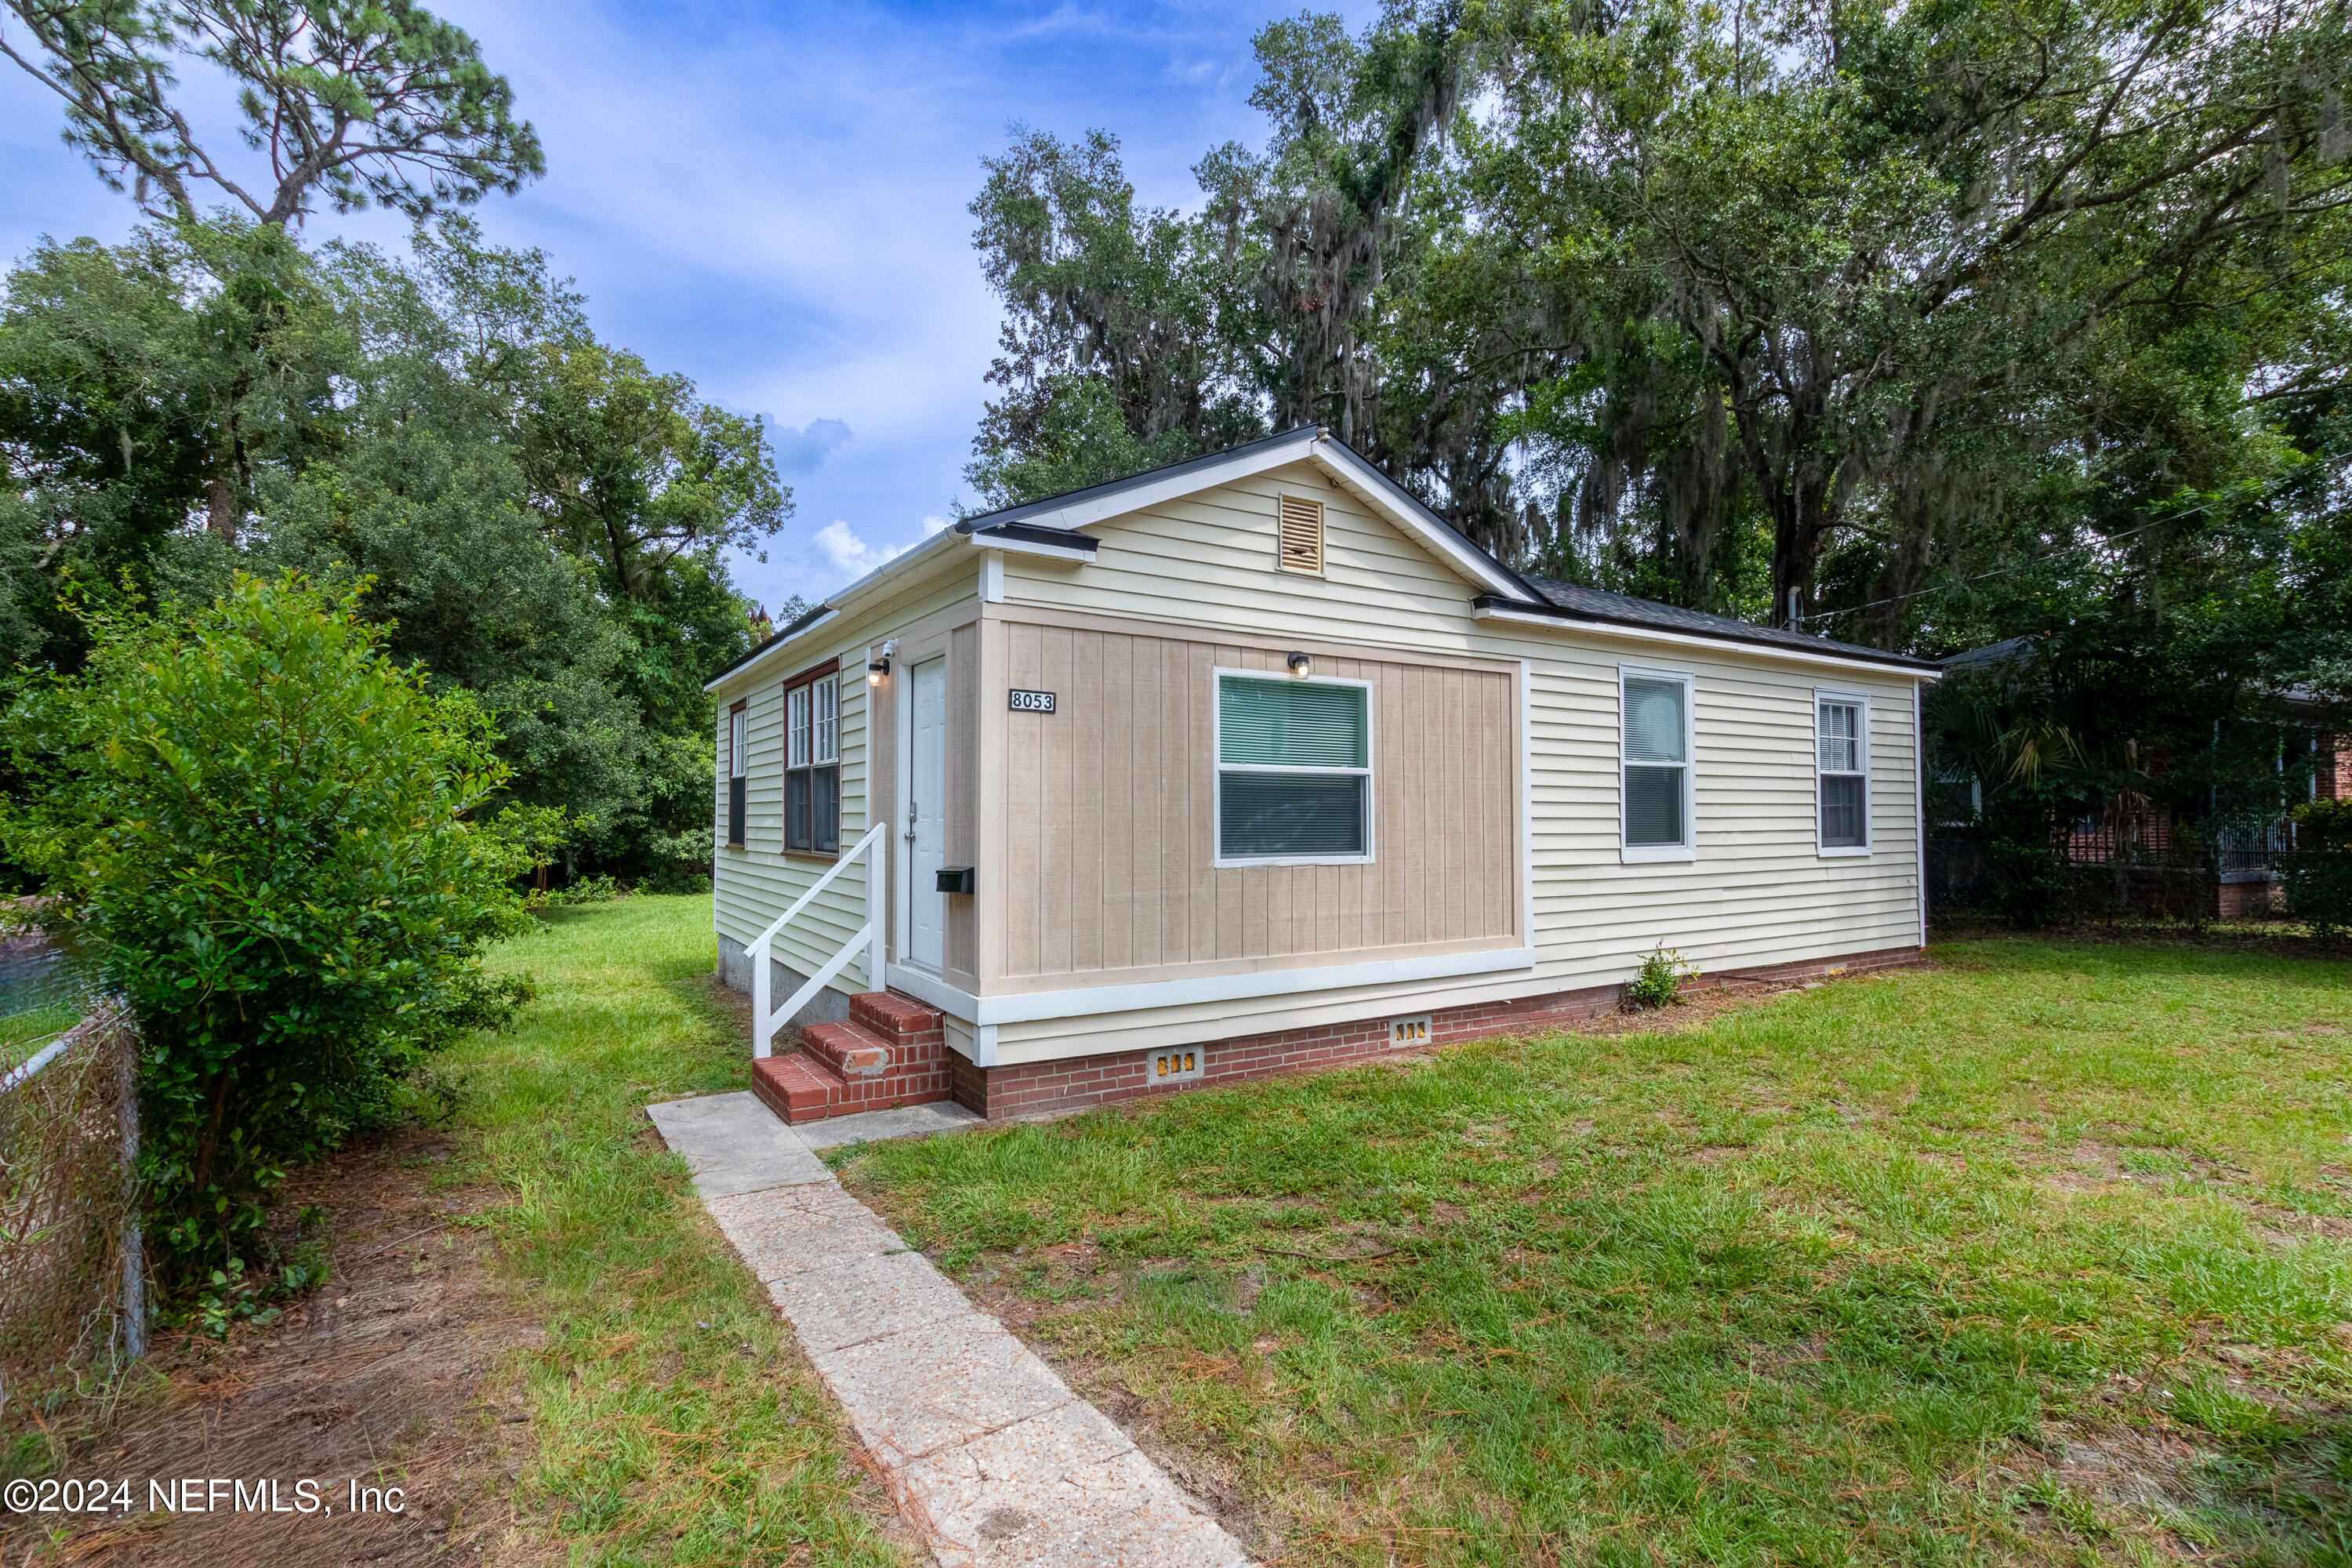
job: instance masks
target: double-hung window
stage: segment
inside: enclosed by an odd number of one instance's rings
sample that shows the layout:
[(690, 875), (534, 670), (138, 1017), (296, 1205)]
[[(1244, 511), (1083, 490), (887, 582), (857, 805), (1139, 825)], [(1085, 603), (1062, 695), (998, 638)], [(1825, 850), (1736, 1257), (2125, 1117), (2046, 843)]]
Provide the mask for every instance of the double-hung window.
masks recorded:
[(1216, 676), (1216, 865), (1256, 864), (1333, 864), (1369, 861), (1372, 851), (1369, 686), (1362, 682), (1219, 671)]
[(786, 768), (785, 773), (785, 848), (814, 854), (839, 853), (839, 675), (835, 671), (798, 678), (785, 689)]
[(730, 710), (727, 746), (728, 793), (726, 845), (736, 848), (744, 847), (747, 808), (748, 702), (739, 700)]
[(1692, 825), (1694, 796), (1691, 761), (1691, 678), (1686, 675), (1627, 669), (1622, 673), (1621, 721), (1622, 858), (1628, 861), (1685, 860), (1695, 856)]
[(1816, 745), (1819, 848), (1823, 854), (1867, 854), (1869, 847), (1867, 701), (1858, 697), (1816, 693)]

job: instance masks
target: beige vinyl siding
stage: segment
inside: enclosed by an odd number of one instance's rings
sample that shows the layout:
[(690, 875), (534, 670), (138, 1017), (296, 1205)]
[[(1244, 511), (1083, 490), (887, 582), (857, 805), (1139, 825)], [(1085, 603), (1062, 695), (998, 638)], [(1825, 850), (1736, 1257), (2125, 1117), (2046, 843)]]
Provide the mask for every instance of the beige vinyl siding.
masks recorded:
[[(869, 799), (879, 763), (883, 810), (894, 797), (895, 758), (887, 720), (888, 701), (875, 704), (865, 676), (868, 647), (910, 626), (977, 618), (977, 563), (956, 562), (879, 609), (816, 628), (805, 650), (795, 647), (788, 659), (770, 658), (724, 681), (712, 692), (722, 726), (727, 710), (737, 698), (749, 698), (749, 771), (746, 849), (717, 848), (714, 857), (714, 924), (719, 934), (746, 945), (829, 868), (825, 860), (782, 853), (782, 684), (792, 676), (833, 658), (840, 660), (841, 844), (845, 854), (874, 820)], [(847, 868), (779, 938), (776, 957), (803, 975), (821, 968), (865, 922), (865, 868), (863, 863)], [(845, 993), (868, 988), (863, 961), (853, 961), (835, 984)], [(718, 782), (717, 811), (724, 814), (724, 780)], [(893, 856), (900, 847), (893, 834), (887, 843)]]
[[(1588, 626), (1556, 629), (1472, 618), (1474, 585), (1304, 463), (1091, 526), (1101, 543), (1096, 563), (1080, 568), (1007, 556), (1003, 613), (1124, 630), (1139, 647), (1224, 639), (1259, 648), (1309, 647), (1345, 643), (1358, 658), (1527, 661), (1532, 671), (1528, 709), (1536, 967), (1514, 973), (1001, 1026), (997, 1059), (1008, 1062), (1170, 1045), (1400, 1013), (1618, 983), (1662, 940), (1708, 970), (1745, 968), (1919, 943), (1913, 678), (1898, 670), (1784, 659), (1729, 644), (1676, 644)], [(1624, 865), (1621, 861), (1618, 714), (1621, 665), (1686, 672), (1694, 678), (1695, 860)], [(1872, 853), (1827, 858), (1816, 852), (1813, 711), (1817, 687), (1870, 698)], [(1129, 875), (1138, 900), (1183, 900), (1187, 918), (1126, 951), (1111, 937), (1098, 963), (1162, 963), (1211, 952), (1223, 906), (1202, 907), (1188, 890), (1198, 872), (1190, 842), (1170, 836)], [(1113, 770), (1104, 782), (1172, 821), (1201, 804), (1171, 798), (1167, 725), (1194, 724), (1192, 743), (1206, 757), (1206, 728), (1175, 708), (1139, 718), (1130, 750), (1162, 760), (1154, 778)], [(1055, 989), (1090, 981), (1074, 936), (1067, 955), (1040, 921), (1008, 910), (1008, 924), (1029, 920), (1034, 937), (1007, 931), (1003, 990)], [(1287, 905), (1235, 909), (1290, 942), (1324, 919), (1341, 924), (1340, 944), (1386, 934), (1341, 888), (1294, 889)], [(1320, 578), (1278, 569), (1276, 559), (1279, 496), (1310, 488), (1325, 500), (1326, 572)], [(1074, 784), (1007, 769), (1009, 796), (1035, 788), (1042, 812), (1076, 805)], [(1039, 857), (1045, 845), (1009, 821), (1005, 855)], [(1430, 897), (1450, 897), (1449, 879), (1426, 864), (1415, 871)], [(1378, 854), (1408, 854), (1383, 818)], [(1447, 748), (1504, 755), (1502, 749), (1448, 736)]]
[[(1004, 568), (1005, 601), (1255, 635), (1265, 632), (1350, 643), (1378, 641), (1406, 646), (1422, 634), (1461, 642), (1473, 588), (1414, 542), (1303, 461), (1088, 528), (1100, 541), (1095, 563), (1079, 567), (1008, 552)], [(1277, 567), (1277, 507), (1285, 493), (1318, 497), (1324, 505), (1324, 571), (1318, 575)]]
[(1285, 646), (1145, 635), (1100, 626), (1013, 618), (991, 622), (997, 655), (988, 686), (1055, 690), (1057, 712), (1009, 714), (1002, 724), (1004, 778), (991, 816), (1003, 844), (1000, 945), (991, 955), (989, 991), (1085, 984), (1121, 984), (1280, 964), (1517, 945), (1519, 905), (1516, 668), (1318, 655), (1317, 674), (1371, 683), (1373, 859), (1366, 865), (1214, 867), (1213, 702), (1217, 668), (1284, 672)]

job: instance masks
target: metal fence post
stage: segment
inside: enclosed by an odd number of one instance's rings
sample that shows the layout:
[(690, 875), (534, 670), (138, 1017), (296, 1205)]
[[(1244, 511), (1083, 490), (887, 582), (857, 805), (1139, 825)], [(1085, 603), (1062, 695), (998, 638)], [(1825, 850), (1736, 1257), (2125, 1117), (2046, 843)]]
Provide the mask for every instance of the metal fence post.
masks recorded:
[(141, 1136), (137, 1064), (137, 1033), (126, 1021), (115, 1030), (124, 1212), (122, 1240), (121, 1348), (124, 1361), (142, 1360), (148, 1348), (144, 1288), (143, 1238), (139, 1210), (137, 1165)]

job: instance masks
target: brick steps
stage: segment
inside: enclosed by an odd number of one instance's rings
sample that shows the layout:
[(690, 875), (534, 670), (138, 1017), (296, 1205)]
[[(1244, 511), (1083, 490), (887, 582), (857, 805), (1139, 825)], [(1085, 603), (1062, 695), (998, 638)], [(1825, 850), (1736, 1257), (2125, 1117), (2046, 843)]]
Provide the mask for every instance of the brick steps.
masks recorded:
[(926, 1005), (890, 992), (861, 994), (851, 1000), (849, 1022), (810, 1025), (800, 1030), (801, 1051), (754, 1062), (753, 1089), (758, 1097), (789, 1124), (861, 1111), (946, 1100), (950, 1094), (942, 1015)]

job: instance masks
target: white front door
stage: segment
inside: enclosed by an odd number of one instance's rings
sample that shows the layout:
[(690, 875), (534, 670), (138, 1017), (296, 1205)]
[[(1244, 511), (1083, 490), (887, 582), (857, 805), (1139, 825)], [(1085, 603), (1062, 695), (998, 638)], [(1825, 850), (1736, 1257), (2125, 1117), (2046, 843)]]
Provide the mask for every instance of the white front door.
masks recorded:
[(909, 792), (905, 833), (909, 879), (909, 963), (937, 973), (943, 964), (945, 897), (937, 889), (937, 874), (943, 865), (946, 800), (946, 662), (942, 657), (914, 665), (910, 671)]

